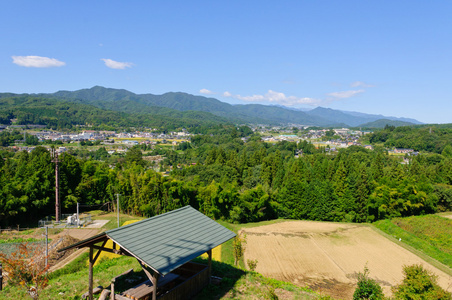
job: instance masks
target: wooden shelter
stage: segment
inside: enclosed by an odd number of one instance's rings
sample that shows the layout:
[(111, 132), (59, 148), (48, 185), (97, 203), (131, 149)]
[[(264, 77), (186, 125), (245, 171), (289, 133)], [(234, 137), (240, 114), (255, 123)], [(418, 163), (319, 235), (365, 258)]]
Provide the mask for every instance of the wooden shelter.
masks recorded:
[[(209, 265), (199, 278), (189, 277), (197, 282), (197, 286), (203, 287), (209, 283), (211, 271), (211, 249), (235, 237), (234, 233), (188, 205), (176, 210), (118, 228), (107, 231), (59, 250), (59, 252), (75, 248), (89, 247), (89, 299), (93, 300), (93, 266), (102, 251), (135, 257), (141, 265), (149, 280), (147, 290), (152, 289), (152, 299), (157, 300), (157, 288), (180, 274), (186, 274), (188, 268), (200, 268), (189, 262), (202, 254), (207, 252), (209, 256)], [(184, 295), (192, 294), (187, 289), (190, 285), (185, 284), (183, 288)], [(169, 299), (186, 299), (183, 295), (174, 295), (174, 297), (165, 297)], [(109, 238), (113, 243), (113, 248), (104, 248)]]

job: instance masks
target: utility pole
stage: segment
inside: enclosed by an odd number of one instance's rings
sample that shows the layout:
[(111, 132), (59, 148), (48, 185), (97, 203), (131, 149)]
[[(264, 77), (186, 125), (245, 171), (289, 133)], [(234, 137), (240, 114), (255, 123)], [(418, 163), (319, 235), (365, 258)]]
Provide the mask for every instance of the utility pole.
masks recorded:
[(80, 225), (79, 218), (79, 204), (77, 201), (77, 227), (81, 226)]
[(59, 180), (59, 167), (58, 162), (59, 164), (58, 155), (58, 154), (54, 148), (53, 151), (52, 149), (54, 160), (53, 158), (52, 162), (55, 162), (55, 197), (56, 201), (55, 206), (55, 221), (58, 223), (60, 220), (60, 209)]
[(118, 229), (120, 227), (119, 216), (119, 198), (120, 194), (116, 194), (117, 198), (117, 225)]

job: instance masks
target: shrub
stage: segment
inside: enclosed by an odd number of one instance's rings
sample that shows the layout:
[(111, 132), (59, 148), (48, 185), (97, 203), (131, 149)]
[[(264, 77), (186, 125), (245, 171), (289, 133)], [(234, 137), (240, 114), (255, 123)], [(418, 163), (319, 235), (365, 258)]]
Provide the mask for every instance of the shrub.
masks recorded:
[(401, 284), (393, 288), (393, 293), (396, 299), (441, 299), (443, 300), (452, 299), (452, 295), (443, 289), (437, 284), (437, 280), (436, 276), (427, 271), (423, 266), (419, 264), (420, 265), (404, 266), (403, 272), (405, 277)]
[(353, 300), (364, 299), (375, 300), (380, 299), (384, 299), (384, 295), (381, 286), (373, 279), (369, 278), (369, 271), (366, 265), (363, 273), (358, 273), (358, 285), (353, 295)]
[(249, 259), (247, 261), (248, 266), (251, 271), (255, 271), (255, 270), (257, 266), (258, 261), (257, 259), (253, 260)]

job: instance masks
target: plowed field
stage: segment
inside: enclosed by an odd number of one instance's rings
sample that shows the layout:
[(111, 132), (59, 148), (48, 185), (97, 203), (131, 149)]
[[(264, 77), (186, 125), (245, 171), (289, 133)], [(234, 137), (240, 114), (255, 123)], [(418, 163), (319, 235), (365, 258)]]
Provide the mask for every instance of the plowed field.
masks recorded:
[(452, 291), (452, 277), (431, 265), (412, 253), (374, 231), (370, 227), (363, 225), (302, 221), (291, 221), (281, 223), (252, 228), (243, 230), (247, 237), (245, 259), (258, 259), (256, 271), (268, 277), (290, 282), (302, 286), (307, 286), (336, 298), (351, 299), (356, 285), (356, 276), (358, 272), (362, 272), (366, 264), (370, 271), (370, 277), (376, 279), (382, 286), (386, 295), (390, 295), (391, 286), (396, 285), (402, 281), (403, 277), (402, 270), (404, 265), (423, 264), (425, 268), (435, 273), (438, 277), (438, 283), (448, 291)]

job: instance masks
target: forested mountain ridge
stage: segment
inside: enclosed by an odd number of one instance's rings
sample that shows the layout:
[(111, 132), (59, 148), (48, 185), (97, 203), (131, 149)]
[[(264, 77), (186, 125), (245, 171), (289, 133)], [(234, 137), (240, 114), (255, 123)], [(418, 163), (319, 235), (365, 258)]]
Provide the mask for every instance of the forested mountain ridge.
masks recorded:
[(369, 122), (370, 123), (361, 124), (360, 127), (365, 128), (383, 128), (386, 126), (395, 126), (393, 127), (408, 126), (413, 125), (413, 123), (411, 123), (403, 121), (394, 120), (384, 119), (378, 119), (380, 120)]
[[(400, 122), (399, 126), (403, 126), (417, 124), (421, 124), (421, 122), (413, 119), (403, 118), (391, 117), (380, 115), (367, 114), (354, 112), (341, 111), (328, 108), (318, 107), (312, 110), (308, 111), (307, 110), (307, 114), (314, 116), (320, 116), (329, 120), (334, 121), (338, 123), (343, 123), (353, 127), (355, 126), (370, 127), (367, 123), (376, 122), (384, 122), (386, 119), (390, 125), (397, 124)], [(383, 127), (387, 124), (382, 124), (384, 125), (380, 127)]]
[(7, 95), (11, 97), (0, 97), (0, 124), (9, 124), (11, 119), (17, 119), (16, 124), (22, 125), (33, 124), (46, 125), (50, 128), (57, 129), (69, 129), (76, 125), (90, 125), (96, 127), (105, 128), (154, 127), (170, 130), (178, 128), (186, 128), (196, 132), (195, 128), (204, 126), (207, 127), (227, 123), (225, 119), (206, 112), (194, 111), (179, 111), (166, 108), (156, 107), (153, 108), (154, 114), (137, 112), (131, 113), (109, 110), (97, 107), (90, 104), (64, 101), (60, 99), (46, 98), (30, 95), (25, 95), (15, 96)]
[(367, 114), (358, 112), (346, 111), (342, 111), (342, 112), (356, 117), (360, 117), (367, 120), (367, 122), (370, 122), (378, 120), (385, 119), (410, 123), (417, 124), (422, 124), (424, 123), (418, 121), (418, 120), (410, 118), (398, 117), (390, 117), (379, 114), (380, 115), (371, 114)]
[[(291, 123), (318, 126), (356, 126), (383, 118), (394, 120), (412, 121), (413, 124), (420, 124), (416, 120), (358, 113), (346, 112), (318, 107), (310, 111), (305, 111), (289, 109), (279, 106), (270, 106), (257, 104), (233, 105), (211, 98), (178, 92), (171, 92), (160, 95), (146, 94), (136, 94), (123, 89), (113, 89), (96, 86), (92, 88), (73, 91), (60, 91), (50, 94), (40, 94), (32, 95), (47, 98), (51, 98), (93, 105), (100, 108), (131, 113), (143, 112), (150, 113), (163, 112), (164, 108), (182, 111), (197, 111), (208, 112), (227, 119), (231, 122), (236, 123), (286, 124)], [(9, 97), (15, 95), (10, 93), (0, 94), (0, 98)]]

